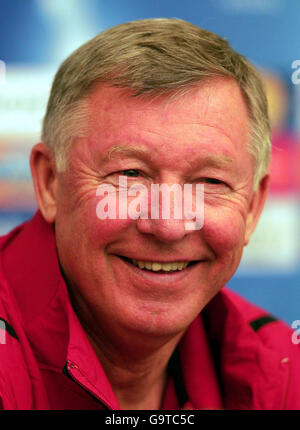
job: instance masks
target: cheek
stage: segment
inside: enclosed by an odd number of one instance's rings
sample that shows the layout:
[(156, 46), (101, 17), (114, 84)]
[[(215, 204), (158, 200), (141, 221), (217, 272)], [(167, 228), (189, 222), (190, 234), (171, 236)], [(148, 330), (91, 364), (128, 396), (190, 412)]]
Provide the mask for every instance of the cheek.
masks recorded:
[(133, 220), (129, 219), (113, 219), (109, 218), (105, 219), (100, 219), (97, 213), (96, 209), (99, 199), (95, 200), (93, 199), (85, 209), (82, 221), (88, 234), (90, 242), (95, 243), (99, 246), (101, 244), (107, 244), (113, 241), (121, 238), (123, 232), (127, 232), (130, 227), (131, 227)]
[(127, 220), (102, 220), (96, 219), (89, 222), (91, 236), (91, 240), (99, 244), (109, 244), (115, 240), (120, 239), (123, 232), (127, 232), (130, 226), (131, 222)]
[(82, 244), (85, 242), (97, 244), (98, 247), (112, 240), (129, 228), (132, 223), (132, 219), (120, 219), (114, 216), (114, 212), (119, 213), (119, 202), (118, 193), (116, 193), (115, 199), (108, 198), (106, 194), (105, 196), (97, 194), (98, 184), (88, 183), (84, 184), (76, 182), (74, 177), (72, 181), (67, 178), (61, 181), (60, 194), (60, 203), (58, 207), (58, 216), (59, 220), (63, 219), (68, 228), (67, 229), (72, 238), (75, 234), (79, 240), (82, 240)]
[(241, 248), (244, 242), (245, 226), (244, 219), (240, 212), (229, 209), (224, 209), (220, 210), (216, 208), (207, 208), (205, 212), (204, 224), (202, 234), (207, 244), (211, 247), (215, 254), (220, 255), (231, 252)]

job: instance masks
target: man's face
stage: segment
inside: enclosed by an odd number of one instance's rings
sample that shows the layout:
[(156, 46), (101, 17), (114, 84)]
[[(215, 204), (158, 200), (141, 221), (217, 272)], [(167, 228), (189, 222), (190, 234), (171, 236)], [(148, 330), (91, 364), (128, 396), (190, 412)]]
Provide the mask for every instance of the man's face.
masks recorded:
[[(56, 221), (56, 238), (60, 261), (76, 302), (83, 309), (93, 314), (102, 329), (115, 335), (126, 331), (162, 335), (170, 335), (182, 332), (210, 300), (232, 276), (238, 266), (244, 245), (248, 239), (252, 216), (251, 210), (253, 175), (253, 163), (247, 149), (249, 126), (247, 110), (238, 86), (231, 80), (217, 79), (201, 85), (181, 98), (167, 102), (163, 97), (153, 100), (131, 97), (130, 92), (100, 85), (90, 97), (91, 128), (88, 138), (75, 140), (70, 153), (69, 172), (59, 174)], [(101, 199), (96, 194), (97, 188), (104, 183), (114, 185), (118, 193), (119, 175), (127, 176), (128, 186), (139, 182), (149, 188), (151, 184), (204, 184), (204, 227), (199, 230), (184, 231), (184, 221), (171, 219), (111, 219), (101, 220), (97, 217), (96, 208)], [(194, 262), (190, 266), (180, 271), (162, 273), (137, 267), (127, 259), (143, 262)], [(114, 150), (107, 156), (114, 146), (140, 148), (139, 152)]]

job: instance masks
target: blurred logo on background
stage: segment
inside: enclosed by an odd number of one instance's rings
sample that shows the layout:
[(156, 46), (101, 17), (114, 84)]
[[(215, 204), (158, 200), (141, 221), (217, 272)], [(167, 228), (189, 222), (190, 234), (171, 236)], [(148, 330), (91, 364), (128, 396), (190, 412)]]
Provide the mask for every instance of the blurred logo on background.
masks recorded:
[(10, 210), (33, 211), (36, 206), (34, 191), (31, 177), (29, 164), (30, 146), (28, 143), (19, 142), (12, 140), (5, 141), (0, 138), (0, 211), (5, 210)]

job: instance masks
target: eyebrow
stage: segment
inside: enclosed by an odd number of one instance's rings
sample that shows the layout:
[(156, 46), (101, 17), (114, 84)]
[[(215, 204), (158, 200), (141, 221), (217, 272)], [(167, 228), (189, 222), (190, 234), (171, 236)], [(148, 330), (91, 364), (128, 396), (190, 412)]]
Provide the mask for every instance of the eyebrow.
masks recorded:
[(130, 146), (120, 145), (114, 145), (108, 152), (104, 154), (103, 158), (107, 161), (108, 161), (114, 158), (119, 158), (123, 156), (127, 156), (139, 158), (143, 159), (151, 157), (151, 154), (149, 150), (140, 146), (134, 145)]
[[(217, 155), (208, 153), (207, 156), (203, 156), (204, 160), (203, 161), (203, 166), (206, 166), (218, 168), (225, 168), (231, 165), (234, 161), (234, 159), (227, 155)], [(192, 165), (194, 160), (193, 160), (189, 163)], [(196, 158), (195, 163), (199, 162)]]
[[(152, 159), (152, 153), (147, 149), (143, 147), (136, 145), (126, 146), (121, 144), (119, 145), (114, 145), (108, 152), (103, 155), (104, 161), (110, 161), (111, 159), (120, 158), (126, 156), (138, 158), (143, 159)], [(230, 156), (226, 155), (220, 155), (210, 154), (208, 151), (207, 155), (201, 155), (201, 158), (196, 158), (192, 160), (186, 160), (192, 168), (197, 167), (202, 159), (202, 165), (217, 168), (225, 168), (229, 166), (234, 160)]]

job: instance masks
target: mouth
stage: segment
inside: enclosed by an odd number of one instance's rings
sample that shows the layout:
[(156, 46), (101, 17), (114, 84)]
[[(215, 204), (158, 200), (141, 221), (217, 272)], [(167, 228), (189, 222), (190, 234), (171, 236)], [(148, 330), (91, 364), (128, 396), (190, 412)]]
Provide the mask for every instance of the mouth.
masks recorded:
[(184, 271), (188, 268), (198, 263), (200, 260), (186, 261), (178, 261), (170, 262), (164, 263), (166, 262), (151, 261), (137, 260), (122, 256), (117, 256), (124, 261), (134, 266), (143, 271), (153, 272), (159, 274), (163, 274), (167, 275), (175, 272), (179, 272)]

